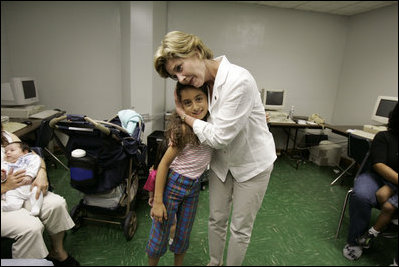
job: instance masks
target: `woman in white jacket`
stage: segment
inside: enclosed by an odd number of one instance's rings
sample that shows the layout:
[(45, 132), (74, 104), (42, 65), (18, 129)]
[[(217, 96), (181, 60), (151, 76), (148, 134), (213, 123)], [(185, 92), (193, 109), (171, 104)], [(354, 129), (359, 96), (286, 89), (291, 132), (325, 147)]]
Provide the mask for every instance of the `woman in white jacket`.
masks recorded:
[(233, 208), (230, 228), (231, 234), (229, 242), (226, 263), (228, 265), (241, 265), (245, 257), (255, 219), (265, 194), (276, 157), (274, 139), (267, 126), (265, 113), (256, 83), (253, 77), (246, 69), (230, 63), (225, 56), (214, 58), (211, 50), (205, 46), (197, 36), (178, 31), (173, 31), (166, 34), (154, 57), (154, 67), (161, 77), (177, 80), (182, 84), (199, 87), (205, 84), (208, 86), (208, 101), (210, 116), (207, 122), (196, 119), (184, 113), (180, 103), (176, 100), (176, 110), (184, 122), (191, 126), (201, 142), (205, 142), (215, 149), (210, 166), (209, 191), (210, 214), (208, 227), (210, 260), (209, 265), (222, 265), (229, 217), (231, 208)]

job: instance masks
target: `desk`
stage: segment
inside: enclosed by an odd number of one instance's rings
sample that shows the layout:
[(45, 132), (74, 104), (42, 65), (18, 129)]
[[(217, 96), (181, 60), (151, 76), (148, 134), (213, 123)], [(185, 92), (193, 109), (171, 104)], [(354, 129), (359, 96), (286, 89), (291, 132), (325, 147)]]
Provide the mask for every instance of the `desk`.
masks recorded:
[[(41, 124), (44, 119), (26, 118), (10, 118), (9, 121), (12, 122), (19, 122), (30, 121), (32, 124), (25, 127), (21, 129), (14, 132), (12, 133), (15, 135), (20, 138), (29, 134), (36, 131), (36, 130), (40, 128)], [(59, 111), (59, 112), (45, 119), (46, 120), (50, 120), (53, 118), (58, 117), (66, 113), (66, 111)]]
[(325, 127), (331, 129), (333, 133), (335, 133), (342, 136), (348, 137), (349, 135), (350, 134), (346, 131), (349, 129), (355, 129), (362, 130), (363, 128), (363, 126), (361, 125), (336, 125), (326, 124)]
[[(292, 128), (295, 129), (294, 139), (293, 140), (294, 143), (293, 146), (295, 150), (298, 129), (302, 128), (302, 129), (306, 128), (307, 129), (320, 129), (323, 127), (322, 126), (315, 124), (317, 125), (309, 124), (287, 123), (271, 122), (267, 124), (269, 128), (278, 128), (287, 129), (287, 138), (285, 152), (287, 152), (289, 143), (289, 141), (291, 134), (291, 130)], [(294, 120), (298, 119), (296, 118), (298, 117), (294, 117)]]
[[(38, 119), (29, 119), (32, 123), (31, 125), (27, 125), (27, 126), (21, 129), (14, 132), (12, 133), (15, 135), (19, 138), (37, 130), (40, 127), (41, 123), (42, 120)], [(13, 118), (9, 120), (11, 121), (9, 122), (22, 122), (28, 120), (28, 119), (21, 119)]]

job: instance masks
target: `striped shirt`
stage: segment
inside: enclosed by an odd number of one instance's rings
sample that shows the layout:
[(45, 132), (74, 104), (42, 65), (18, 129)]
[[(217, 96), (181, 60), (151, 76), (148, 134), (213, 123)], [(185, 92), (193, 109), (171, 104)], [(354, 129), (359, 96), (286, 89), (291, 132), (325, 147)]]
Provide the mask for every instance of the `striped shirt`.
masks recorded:
[(187, 144), (184, 148), (178, 155), (171, 164), (170, 167), (172, 169), (176, 172), (191, 179), (195, 179), (199, 178), (206, 169), (211, 159), (213, 149), (205, 144), (200, 144), (199, 146), (195, 146), (191, 144)]

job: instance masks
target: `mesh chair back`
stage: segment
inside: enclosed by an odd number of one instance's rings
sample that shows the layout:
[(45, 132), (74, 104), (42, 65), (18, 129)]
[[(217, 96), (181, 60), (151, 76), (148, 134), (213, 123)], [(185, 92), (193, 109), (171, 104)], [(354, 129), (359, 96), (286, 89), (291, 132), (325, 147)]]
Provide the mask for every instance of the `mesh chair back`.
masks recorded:
[(49, 126), (49, 121), (51, 121), (46, 119), (42, 121), (38, 131), (36, 141), (35, 146), (43, 148), (47, 147), (48, 143), (49, 145), (50, 140), (52, 140), (54, 132), (54, 129)]
[(370, 168), (370, 158), (369, 156), (371, 144), (371, 140), (358, 136), (350, 134), (349, 133), (348, 146), (348, 156), (355, 160), (355, 161), (360, 165), (357, 173), (355, 177), (356, 177), (361, 173)]

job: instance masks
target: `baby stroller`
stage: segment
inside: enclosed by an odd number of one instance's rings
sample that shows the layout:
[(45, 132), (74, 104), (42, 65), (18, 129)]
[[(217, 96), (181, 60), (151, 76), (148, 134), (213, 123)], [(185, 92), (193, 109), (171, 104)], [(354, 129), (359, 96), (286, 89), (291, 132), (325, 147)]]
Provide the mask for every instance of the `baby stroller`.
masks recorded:
[(83, 115), (66, 115), (50, 120), (50, 126), (69, 136), (66, 148), (68, 163), (70, 170), (70, 185), (84, 194), (78, 205), (71, 209), (70, 214), (75, 224), (74, 231), (79, 230), (84, 220), (106, 223), (120, 224), (128, 241), (132, 239), (137, 227), (137, 219), (135, 211), (133, 210), (138, 188), (138, 172), (141, 168), (145, 168), (146, 145), (142, 143), (141, 136), (144, 131), (144, 124), (141, 120), (136, 123), (133, 133), (130, 133), (121, 126), (121, 122), (118, 116), (108, 121), (98, 121)]

